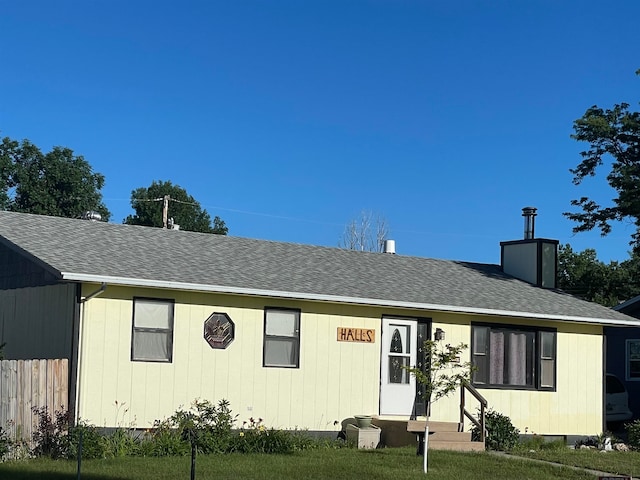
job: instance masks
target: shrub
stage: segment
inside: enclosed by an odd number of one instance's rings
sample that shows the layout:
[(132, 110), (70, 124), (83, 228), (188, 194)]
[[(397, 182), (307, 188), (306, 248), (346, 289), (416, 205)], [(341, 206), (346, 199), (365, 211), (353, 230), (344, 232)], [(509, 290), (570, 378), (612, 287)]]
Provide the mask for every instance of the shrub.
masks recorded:
[(636, 450), (640, 450), (640, 419), (629, 423), (625, 424), (625, 429), (627, 434), (627, 438), (628, 446)]
[(102, 448), (102, 458), (116, 458), (128, 456), (137, 456), (140, 452), (140, 448), (141, 440), (130, 431), (122, 427), (118, 427), (112, 432), (100, 437), (100, 444)]
[[(490, 409), (485, 413), (485, 425), (487, 432), (485, 443), (487, 449), (503, 451), (511, 449), (518, 444), (519, 438), (519, 430), (513, 426), (509, 417), (500, 413)], [(480, 440), (480, 430), (474, 426), (472, 430), (472, 438), (475, 442)]]
[(141, 442), (140, 449), (140, 454), (146, 456), (164, 456), (185, 455), (190, 452), (190, 445), (183, 437), (181, 432), (175, 428), (170, 419), (161, 421), (156, 420), (152, 429), (147, 431)]
[(179, 455), (189, 453), (192, 441), (200, 453), (223, 453), (230, 450), (233, 436), (232, 430), (236, 417), (232, 413), (227, 400), (222, 399), (215, 405), (207, 400), (195, 400), (189, 410), (178, 410), (169, 418), (161, 421), (156, 420), (148, 438), (152, 445), (142, 445), (143, 454), (159, 456), (164, 455)]
[(244, 422), (242, 428), (234, 439), (231, 450), (242, 453), (287, 454), (311, 448), (319, 444), (304, 433), (296, 430), (277, 430), (272, 428), (268, 429), (264, 427), (262, 419), (256, 420), (252, 418), (248, 422)]
[(86, 423), (81, 421), (76, 426), (69, 428), (69, 443), (68, 458), (72, 459), (77, 458), (80, 441), (82, 441), (82, 459), (92, 459), (105, 458), (103, 441), (103, 437), (95, 426)]
[(11, 451), (12, 443), (6, 431), (0, 426), (0, 461), (6, 457), (9, 453)]
[(38, 417), (38, 426), (32, 437), (35, 445), (33, 451), (34, 456), (47, 456), (54, 459), (61, 458), (68, 458), (69, 454), (69, 434), (70, 415), (68, 411), (64, 410), (56, 411), (52, 419), (46, 407), (38, 408), (34, 406), (33, 411)]

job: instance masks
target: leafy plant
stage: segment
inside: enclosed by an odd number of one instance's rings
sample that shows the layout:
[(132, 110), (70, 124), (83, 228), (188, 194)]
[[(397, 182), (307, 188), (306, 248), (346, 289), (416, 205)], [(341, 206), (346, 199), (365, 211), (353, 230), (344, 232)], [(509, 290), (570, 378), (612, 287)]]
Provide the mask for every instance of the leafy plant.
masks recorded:
[(69, 444), (68, 458), (77, 458), (80, 442), (82, 442), (82, 459), (92, 459), (105, 458), (103, 437), (95, 426), (86, 423), (81, 421), (76, 425), (69, 428), (68, 438)]
[(627, 434), (627, 442), (629, 447), (635, 450), (640, 450), (640, 419), (639, 419), (632, 422), (625, 424), (625, 430)]
[[(150, 441), (159, 442), (158, 449), (152, 448), (153, 452), (173, 452), (173, 454), (180, 454), (188, 452), (192, 441), (201, 453), (222, 453), (229, 450), (232, 438), (232, 429), (238, 415), (233, 415), (228, 400), (222, 399), (216, 405), (207, 400), (200, 400), (196, 399), (189, 410), (179, 410), (166, 420), (155, 422)], [(149, 449), (145, 445), (145, 451)]]
[(0, 429), (0, 461), (10, 453), (12, 445), (12, 442), (7, 433), (1, 426)]
[[(460, 362), (461, 353), (469, 347), (463, 343), (454, 346), (447, 344), (443, 346), (441, 341), (427, 340), (423, 342), (424, 356), (427, 362), (424, 368), (415, 366), (406, 369), (410, 374), (414, 376), (417, 382), (423, 386), (423, 396), (429, 406), (438, 400), (447, 396), (456, 390), (461, 383), (470, 381), (472, 369), (471, 362)], [(427, 417), (430, 413), (431, 408), (427, 407)]]
[[(489, 409), (485, 415), (485, 427), (487, 431), (487, 436), (485, 440), (485, 447), (490, 450), (506, 451), (511, 449), (517, 445), (519, 441), (519, 431), (512, 423), (509, 417), (493, 410)], [(472, 429), (472, 440), (479, 441), (481, 437), (480, 433), (480, 429), (475, 426)]]
[(159, 457), (164, 456), (185, 455), (189, 453), (190, 449), (189, 443), (183, 438), (182, 433), (173, 426), (170, 420), (156, 420), (152, 429), (148, 430), (143, 438), (140, 447), (140, 454), (144, 456), (152, 456)]
[(34, 406), (33, 411), (38, 416), (38, 426), (36, 430), (33, 434), (34, 448), (32, 453), (36, 456), (47, 456), (53, 458), (68, 458), (70, 449), (69, 436), (70, 415), (68, 411), (63, 409), (55, 412), (53, 418), (49, 413), (47, 407), (38, 408)]
[(140, 448), (141, 440), (130, 431), (122, 427), (118, 427), (112, 432), (101, 437), (102, 454), (103, 458), (118, 458), (128, 456), (134, 456), (139, 454)]
[(243, 426), (238, 434), (234, 439), (232, 450), (243, 453), (287, 454), (312, 448), (317, 444), (309, 436), (304, 433), (299, 431), (268, 429), (264, 426), (261, 417), (257, 420), (250, 418), (248, 422), (243, 422)]

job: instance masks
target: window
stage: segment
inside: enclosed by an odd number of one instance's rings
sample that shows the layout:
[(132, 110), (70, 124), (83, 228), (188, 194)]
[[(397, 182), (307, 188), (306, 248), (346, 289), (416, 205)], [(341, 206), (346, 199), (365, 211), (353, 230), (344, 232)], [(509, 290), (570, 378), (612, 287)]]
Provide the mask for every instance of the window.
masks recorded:
[(297, 368), (299, 365), (299, 352), (300, 336), (299, 332), (300, 322), (300, 310), (268, 308), (265, 310), (264, 333), (263, 367), (290, 367)]
[(473, 375), (473, 385), (501, 388), (555, 390), (556, 331), (552, 330), (546, 330), (522, 327), (506, 327), (494, 325), (472, 325), (472, 361), (475, 368)]
[(131, 360), (136, 361), (149, 361), (172, 362), (172, 346), (174, 311), (174, 302), (169, 300), (134, 298), (132, 344)]
[(632, 380), (636, 381), (640, 380), (640, 339), (626, 339), (626, 380)]
[(410, 367), (410, 344), (409, 340), (411, 337), (409, 325), (395, 325), (390, 343), (388, 356), (389, 366), (389, 374), (388, 383), (410, 384), (410, 374), (407, 369)]

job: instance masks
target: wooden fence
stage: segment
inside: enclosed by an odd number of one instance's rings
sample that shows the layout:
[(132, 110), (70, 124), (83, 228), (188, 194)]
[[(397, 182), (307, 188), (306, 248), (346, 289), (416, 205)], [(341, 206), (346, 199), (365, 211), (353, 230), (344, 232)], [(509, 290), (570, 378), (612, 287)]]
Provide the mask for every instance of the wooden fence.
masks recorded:
[(66, 411), (68, 407), (68, 359), (55, 359), (53, 360), (0, 360), (0, 425), (8, 434), (10, 438), (30, 441), (33, 433), (38, 424), (38, 416), (34, 414), (33, 409), (45, 407), (53, 418), (56, 411)]

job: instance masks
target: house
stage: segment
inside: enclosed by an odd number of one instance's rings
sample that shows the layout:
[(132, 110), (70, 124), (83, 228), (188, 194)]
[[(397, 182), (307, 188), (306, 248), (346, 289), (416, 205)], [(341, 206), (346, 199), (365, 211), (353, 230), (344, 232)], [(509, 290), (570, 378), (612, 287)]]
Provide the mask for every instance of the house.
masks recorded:
[[(628, 405), (633, 414), (633, 418), (640, 418), (640, 327), (629, 327), (625, 328), (607, 327), (605, 331), (606, 341), (606, 353), (607, 371), (615, 375), (624, 385), (628, 393), (629, 400)], [(612, 308), (617, 311), (636, 318), (640, 318), (640, 294)]]
[[(502, 266), (377, 253), (7, 212), (0, 212), (0, 340), (9, 359), (64, 358), (70, 359), (70, 405), (76, 417), (100, 426), (134, 425), (144, 429), (197, 398), (230, 400), (231, 409), (243, 419), (261, 417), (267, 426), (337, 432), (335, 423), (355, 414), (372, 414), (382, 419), (409, 419), (416, 395), (415, 381), (402, 367), (421, 363), (419, 344), (438, 330), (449, 344), (468, 343), (464, 359), (475, 363), (473, 383), (488, 401), (489, 407), (509, 416), (519, 430), (551, 435), (591, 435), (603, 430), (604, 326), (638, 325), (637, 320), (610, 309), (572, 297), (555, 289), (556, 242), (533, 238), (501, 244)], [(460, 412), (456, 395), (434, 404), (432, 420), (458, 420)]]

